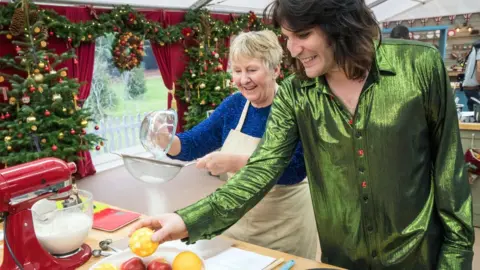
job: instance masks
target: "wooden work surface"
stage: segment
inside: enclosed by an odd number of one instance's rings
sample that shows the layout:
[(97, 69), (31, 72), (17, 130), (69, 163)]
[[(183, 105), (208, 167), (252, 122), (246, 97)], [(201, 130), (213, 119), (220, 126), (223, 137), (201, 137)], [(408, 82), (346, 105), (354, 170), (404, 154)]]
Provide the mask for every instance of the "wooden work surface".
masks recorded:
[[(234, 240), (234, 247), (245, 250), (254, 252), (259, 254), (276, 258), (282, 258), (286, 261), (294, 259), (296, 264), (290, 269), (301, 269), (303, 270), (311, 268), (327, 268), (342, 269), (337, 267), (336, 267), (311, 260), (280, 252), (243, 242)], [(112, 233), (110, 233), (93, 229), (90, 232), (86, 242), (93, 250), (99, 248), (99, 242), (106, 239), (111, 239), (114, 241), (128, 237), (128, 233), (131, 225), (123, 228)], [(87, 263), (77, 269), (86, 270), (103, 258), (97, 258), (91, 257)], [(1, 253), (0, 258), (0, 264), (3, 259), (3, 250), (0, 249)], [(3, 229), (3, 224), (0, 224), (0, 229)], [(283, 264), (282, 264), (274, 269), (279, 269)], [(3, 241), (0, 242), (3, 246)], [(225, 237), (224, 235), (219, 237)]]
[(459, 126), (460, 130), (469, 130), (480, 131), (480, 123), (459, 123)]

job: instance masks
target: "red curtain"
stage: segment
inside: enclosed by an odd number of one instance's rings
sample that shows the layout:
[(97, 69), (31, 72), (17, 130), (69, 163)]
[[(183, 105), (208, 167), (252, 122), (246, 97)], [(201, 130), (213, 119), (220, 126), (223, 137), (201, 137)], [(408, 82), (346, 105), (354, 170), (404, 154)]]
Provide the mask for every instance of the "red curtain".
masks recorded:
[[(171, 90), (175, 81), (180, 78), (185, 68), (184, 53), (184, 49), (182, 43), (166, 44), (163, 46), (152, 41), (151, 46), (159, 67), (165, 86)], [(184, 19), (185, 11), (164, 11), (163, 18), (164, 27), (177, 24), (185, 20)], [(177, 132), (183, 131), (184, 119), (184, 114), (187, 110), (188, 106), (177, 97), (176, 99), (177, 103), (178, 123)], [(172, 97), (170, 93), (168, 96), (168, 108), (171, 108)], [(176, 85), (175, 88), (180, 89), (181, 85)]]

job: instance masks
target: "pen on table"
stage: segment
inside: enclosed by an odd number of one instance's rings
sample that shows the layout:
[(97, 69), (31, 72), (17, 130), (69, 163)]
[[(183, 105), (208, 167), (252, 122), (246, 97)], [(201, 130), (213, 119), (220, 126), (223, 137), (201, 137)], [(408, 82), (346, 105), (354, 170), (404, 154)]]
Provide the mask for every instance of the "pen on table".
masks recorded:
[(284, 259), (282, 258), (280, 258), (276, 260), (265, 268), (262, 270), (271, 270), (278, 266), (279, 265), (284, 262)]
[(292, 268), (294, 266), (295, 262), (294, 260), (290, 260), (286, 262), (280, 269), (281, 270), (288, 270)]

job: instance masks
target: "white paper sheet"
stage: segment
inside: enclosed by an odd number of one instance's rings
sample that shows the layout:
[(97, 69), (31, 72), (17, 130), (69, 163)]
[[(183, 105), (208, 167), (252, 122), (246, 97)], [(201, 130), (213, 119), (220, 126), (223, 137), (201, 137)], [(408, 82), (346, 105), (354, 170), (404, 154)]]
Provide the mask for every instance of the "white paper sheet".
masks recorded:
[(252, 252), (232, 247), (206, 260), (206, 269), (211, 270), (246, 270), (244, 269), (253, 270), (262, 270), (276, 260), (275, 258), (262, 255)]

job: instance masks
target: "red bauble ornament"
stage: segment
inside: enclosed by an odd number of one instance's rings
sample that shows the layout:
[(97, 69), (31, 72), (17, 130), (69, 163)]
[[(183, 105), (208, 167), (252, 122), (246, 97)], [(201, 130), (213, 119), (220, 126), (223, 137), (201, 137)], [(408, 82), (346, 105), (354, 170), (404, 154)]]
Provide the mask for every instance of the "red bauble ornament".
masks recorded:
[(95, 148), (98, 152), (100, 150), (100, 146), (97, 145)]
[(76, 133), (74, 129), (71, 129), (70, 133), (73, 135)]
[(59, 83), (63, 83), (63, 79), (60, 78), (59, 81)]
[(95, 130), (99, 130), (99, 126), (97, 125), (93, 128), (95, 128)]
[(45, 68), (45, 71), (49, 71), (50, 69), (50, 67), (49, 66), (45, 66), (44, 70)]
[(49, 33), (50, 36), (53, 36), (54, 34), (53, 30), (52, 32), (51, 30)]
[(74, 62), (74, 64), (78, 64), (78, 61), (75, 57)]
[(69, 38), (67, 39), (70, 44), (72, 42), (72, 38), (71, 37), (67, 37)]
[(2, 114), (0, 117), (1, 120), (5, 120), (5, 116)]
[(44, 115), (47, 117), (51, 115), (51, 113), (47, 110), (45, 110)]
[(17, 136), (18, 138), (22, 138), (23, 136), (23, 134), (22, 133), (18, 133)]
[(5, 115), (6, 120), (7, 119), (10, 118), (11, 115), (7, 112)]
[(44, 56), (44, 60), (48, 60), (49, 59), (48, 56)]
[(33, 93), (34, 92), (36, 88), (33, 86), (32, 85), (29, 89), (31, 93), (32, 92)]
[(17, 48), (15, 48), (17, 52), (17, 53), (22, 49), (18, 46), (15, 47)]
[(52, 151), (57, 151), (58, 149), (59, 148), (55, 145), (54, 145), (51, 147)]
[(82, 135), (85, 135), (87, 133), (85, 129), (82, 129)]

